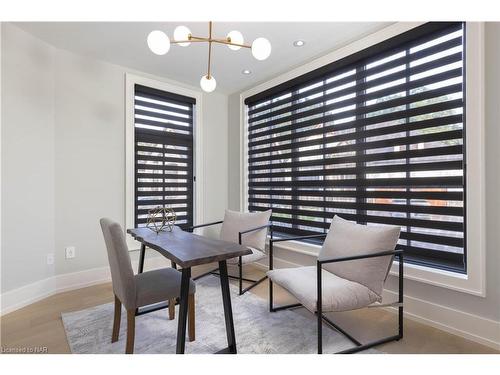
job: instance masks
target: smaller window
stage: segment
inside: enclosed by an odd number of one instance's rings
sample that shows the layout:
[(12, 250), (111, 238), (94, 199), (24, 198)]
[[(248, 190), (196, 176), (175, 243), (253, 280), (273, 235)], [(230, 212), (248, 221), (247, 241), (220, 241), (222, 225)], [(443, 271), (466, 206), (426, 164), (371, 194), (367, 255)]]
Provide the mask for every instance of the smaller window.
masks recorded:
[(156, 207), (171, 207), (176, 213), (177, 217), (176, 224), (184, 229), (192, 225), (194, 212), (193, 197), (194, 183), (193, 160), (193, 131), (195, 104), (195, 99), (136, 84), (134, 90), (134, 132), (135, 140), (134, 145), (135, 167), (134, 221), (137, 228), (146, 225), (149, 210)]

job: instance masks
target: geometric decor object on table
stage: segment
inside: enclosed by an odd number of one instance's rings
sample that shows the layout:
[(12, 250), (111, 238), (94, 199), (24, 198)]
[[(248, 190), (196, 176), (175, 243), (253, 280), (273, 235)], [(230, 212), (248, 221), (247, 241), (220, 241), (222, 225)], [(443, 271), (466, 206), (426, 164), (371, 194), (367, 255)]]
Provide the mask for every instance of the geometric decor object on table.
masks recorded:
[(168, 207), (164, 207), (158, 206), (158, 207), (148, 210), (147, 222), (146, 227), (152, 230), (158, 234), (162, 231), (167, 230), (171, 232), (176, 221), (176, 213), (172, 208)]

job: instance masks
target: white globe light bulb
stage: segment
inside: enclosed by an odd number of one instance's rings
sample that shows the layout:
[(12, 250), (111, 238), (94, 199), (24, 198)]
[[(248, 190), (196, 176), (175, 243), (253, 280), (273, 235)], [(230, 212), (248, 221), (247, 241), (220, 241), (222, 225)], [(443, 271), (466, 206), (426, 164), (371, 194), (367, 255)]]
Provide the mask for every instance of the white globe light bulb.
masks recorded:
[(200, 85), (203, 90), (204, 91), (208, 93), (209, 93), (215, 90), (216, 86), (216, 81), (214, 77), (212, 76), (203, 75), (200, 81)]
[[(177, 26), (174, 31), (174, 40), (177, 41), (183, 41), (188, 40), (191, 33), (190, 29), (185, 26)], [(190, 44), (190, 42), (186, 42), (184, 43), (178, 43), (178, 45), (183, 47), (191, 45)]]
[(170, 47), (170, 41), (167, 35), (162, 31), (156, 30), (151, 32), (150, 32), (147, 38), (147, 43), (149, 47), (152, 52), (158, 55), (164, 55), (169, 51)]
[[(227, 34), (227, 38), (231, 40), (230, 41), (231, 43), (242, 44), (244, 43), (244, 39), (242, 34), (238, 31), (234, 30)], [(238, 50), (242, 47), (239, 46), (227, 45), (229, 49), (234, 50)]]
[(268, 58), (270, 56), (271, 52), (271, 46), (270, 42), (266, 39), (261, 37), (256, 39), (255, 39), (251, 46), (252, 54), (257, 60), (264, 60)]

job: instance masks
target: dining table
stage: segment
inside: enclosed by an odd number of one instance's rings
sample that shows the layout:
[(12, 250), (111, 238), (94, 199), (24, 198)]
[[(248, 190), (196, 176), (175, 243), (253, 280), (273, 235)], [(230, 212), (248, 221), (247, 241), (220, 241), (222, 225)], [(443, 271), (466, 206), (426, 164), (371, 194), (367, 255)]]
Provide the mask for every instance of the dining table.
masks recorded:
[(176, 344), (176, 354), (184, 354), (185, 350), (186, 328), (187, 323), (189, 287), (192, 267), (212, 263), (218, 263), (226, 332), (228, 346), (215, 353), (220, 354), (236, 354), (237, 350), (227, 267), (227, 260), (233, 258), (251, 254), (251, 250), (245, 246), (193, 233), (174, 226), (171, 231), (167, 230), (157, 232), (147, 227), (139, 227), (126, 230), (135, 240), (141, 243), (139, 258), (138, 274), (143, 272), (146, 247), (153, 249), (169, 260), (174, 268), (180, 267), (181, 277), (181, 284), (179, 302), (179, 311)]

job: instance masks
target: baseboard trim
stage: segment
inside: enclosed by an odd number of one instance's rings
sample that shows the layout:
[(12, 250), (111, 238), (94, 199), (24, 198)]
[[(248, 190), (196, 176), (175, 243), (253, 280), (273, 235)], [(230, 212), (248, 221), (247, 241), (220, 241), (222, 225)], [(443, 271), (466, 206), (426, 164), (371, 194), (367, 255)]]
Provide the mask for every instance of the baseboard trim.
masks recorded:
[(0, 300), (1, 312), (1, 316), (9, 313), (48, 297), (55, 294), (56, 277), (50, 277), (1, 294)]
[[(419, 322), (492, 348), (500, 351), (500, 322), (492, 320), (445, 306), (433, 303), (407, 295), (405, 295), (405, 318)], [(275, 268), (299, 267), (303, 265), (275, 257), (273, 261)], [(384, 300), (391, 301), (397, 299), (397, 293), (389, 290), (384, 290)], [(254, 263), (257, 267), (263, 270), (268, 270), (267, 262)], [(387, 310), (395, 313), (398, 311), (394, 308), (387, 308)]]
[[(500, 322), (492, 320), (445, 306), (433, 303), (410, 296), (404, 295), (405, 314), (406, 318), (428, 325), (441, 330), (467, 339), (500, 351)], [(387, 300), (397, 300), (397, 293), (384, 289), (384, 299), (387, 295)], [(387, 310), (397, 314), (396, 308), (387, 308)]]
[[(109, 267), (100, 267), (77, 272), (58, 275), (41, 280), (4, 293), (0, 295), (0, 317), (41, 300), (56, 294), (82, 288), (104, 283), (112, 281)], [(147, 257), (144, 269), (149, 270), (169, 266), (169, 262), (164, 257)], [(138, 261), (132, 262), (133, 269), (137, 269)]]

